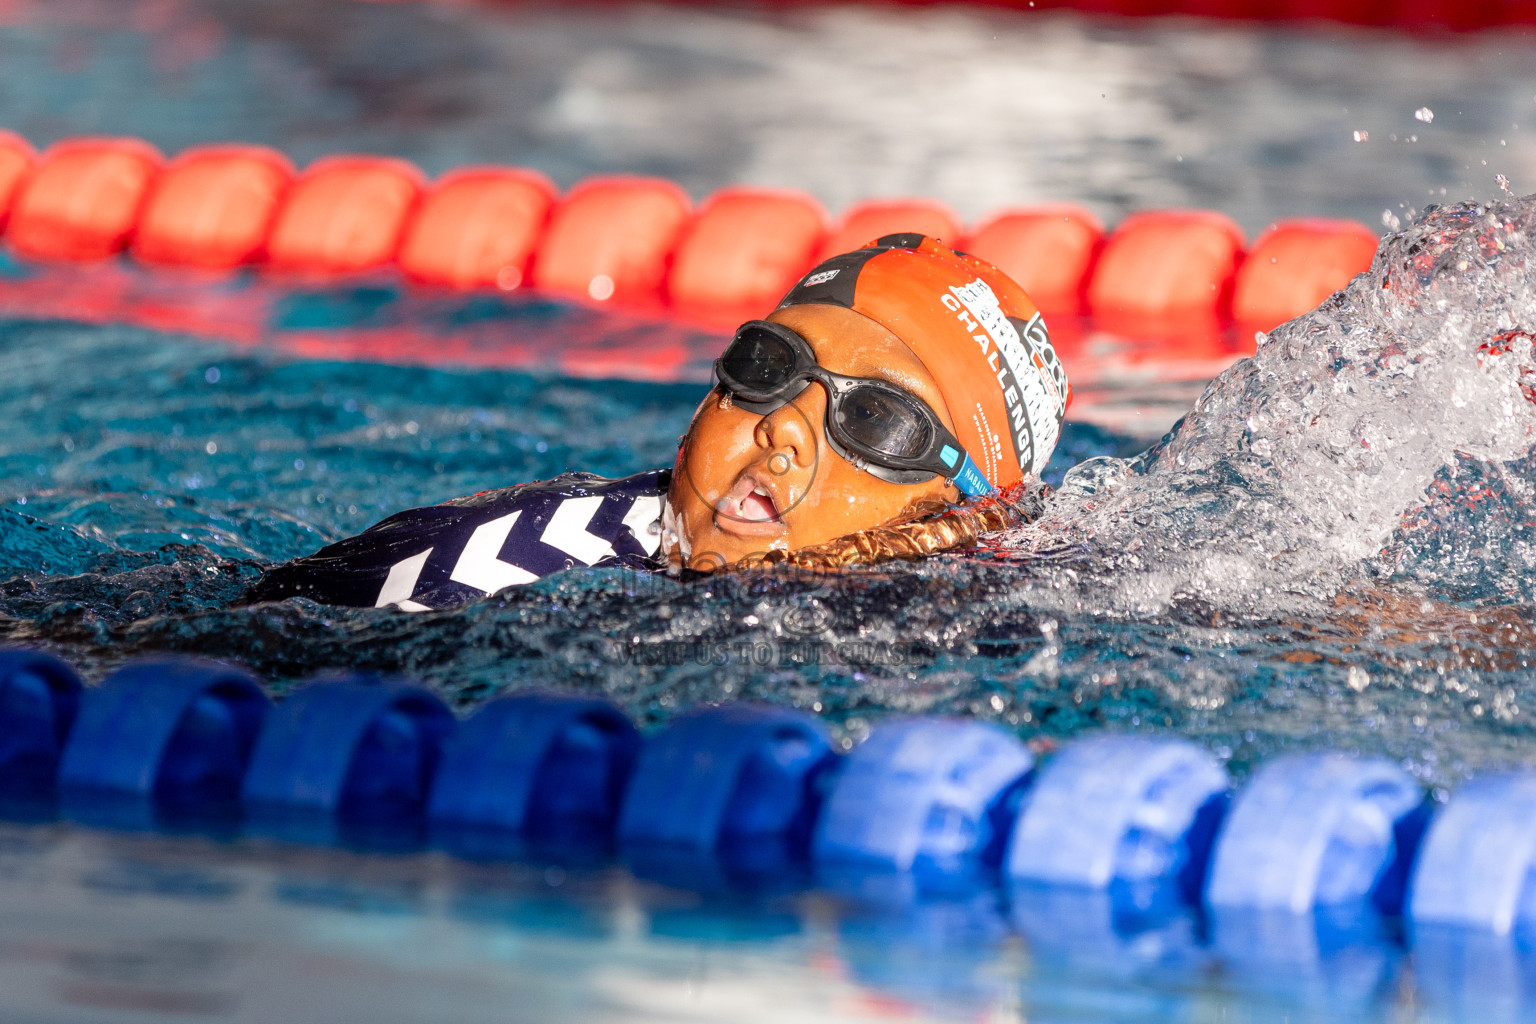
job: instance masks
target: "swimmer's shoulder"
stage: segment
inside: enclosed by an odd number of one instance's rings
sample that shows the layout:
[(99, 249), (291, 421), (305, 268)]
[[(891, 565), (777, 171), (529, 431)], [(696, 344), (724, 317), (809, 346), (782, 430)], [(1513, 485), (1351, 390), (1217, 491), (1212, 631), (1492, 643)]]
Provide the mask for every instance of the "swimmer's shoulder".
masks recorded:
[(660, 546), (660, 522), (671, 470), (654, 470), (616, 479), (572, 472), (549, 480), (488, 491), (392, 515), (358, 535), (269, 570), (246, 597), (253, 602), (304, 596), (322, 603), (369, 607), (393, 605), (410, 610), (428, 610), (464, 604), (507, 588), (578, 566), (621, 564), (650, 569)]

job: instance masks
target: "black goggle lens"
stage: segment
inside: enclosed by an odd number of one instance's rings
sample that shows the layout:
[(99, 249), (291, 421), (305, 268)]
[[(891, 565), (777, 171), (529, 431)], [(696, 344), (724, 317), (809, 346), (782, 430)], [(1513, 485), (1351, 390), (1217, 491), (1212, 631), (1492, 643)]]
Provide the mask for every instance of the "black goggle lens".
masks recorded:
[[(923, 401), (896, 388), (839, 376), (818, 366), (807, 345), (798, 345), (766, 325), (745, 324), (716, 363), (717, 375), (727, 390), (736, 393), (741, 404), (753, 410), (767, 411), (789, 400), (813, 379), (821, 379), (829, 389), (828, 428), (834, 440), (872, 463), (905, 471), (914, 464), (930, 462), (943, 431)], [(944, 469), (955, 469), (948, 460)]]
[(837, 425), (851, 442), (869, 451), (902, 458), (919, 458), (928, 451), (932, 442), (932, 431), (924, 416), (896, 394), (873, 387), (856, 387), (845, 393), (835, 409)]
[(788, 342), (764, 330), (749, 330), (740, 333), (722, 355), (720, 361), (720, 370), (740, 387), (754, 391), (772, 391), (784, 386), (792, 377), (797, 365), (796, 354)]

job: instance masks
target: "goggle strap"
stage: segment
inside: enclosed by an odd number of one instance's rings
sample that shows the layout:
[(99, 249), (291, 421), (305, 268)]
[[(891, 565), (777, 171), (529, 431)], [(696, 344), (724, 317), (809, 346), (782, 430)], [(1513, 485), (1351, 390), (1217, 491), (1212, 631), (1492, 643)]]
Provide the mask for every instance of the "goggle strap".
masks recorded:
[(978, 497), (993, 494), (994, 488), (967, 453), (958, 469), (952, 478), (959, 490), (968, 497)]

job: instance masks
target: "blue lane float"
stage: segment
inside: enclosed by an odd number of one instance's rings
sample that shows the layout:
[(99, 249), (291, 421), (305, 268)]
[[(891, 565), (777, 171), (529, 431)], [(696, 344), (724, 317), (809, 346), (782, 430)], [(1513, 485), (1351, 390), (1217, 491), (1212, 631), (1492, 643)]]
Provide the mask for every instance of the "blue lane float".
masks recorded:
[(1339, 906), (1369, 900), (1388, 913), (1395, 913), (1401, 905), (1402, 880), (1423, 829), (1424, 795), (1415, 781), (1397, 766), (1380, 758), (1356, 759), (1332, 752), (1282, 756), (1262, 766), (1237, 796), (1216, 841), (1206, 899), (1214, 907), (1305, 913), (1318, 907)]
[(434, 826), (490, 829), (537, 839), (576, 835), (600, 837), (611, 833), (640, 742), (639, 730), (608, 701), (552, 693), (527, 693), (491, 700), (462, 724), (444, 746), (427, 812)]
[(1016, 802), (1034, 764), (1031, 752), (1014, 736), (993, 724), (958, 719), (902, 719), (884, 722), (846, 757), (823, 808), (813, 844), (817, 861), (862, 863), (888, 869), (951, 873), (999, 859)]
[(761, 841), (768, 838), (789, 839), (805, 831), (815, 806), (811, 783), (830, 761), (831, 749), (823, 727), (814, 717), (789, 709), (747, 703), (702, 707), (680, 716), (643, 746), (625, 801), (618, 830), (623, 843), (677, 846), (705, 853), (724, 845)]
[(0, 796), (27, 799), (40, 798), (53, 791), (65, 745), (78, 713), (82, 687), (80, 679), (65, 662), (43, 653), (29, 650), (0, 650)]
[(253, 747), (271, 705), (254, 676), (222, 663), (183, 658), (133, 662), (109, 676), (100, 686), (87, 691), (59, 767), (59, 786), (66, 800), (87, 801), (108, 796), (146, 801), (158, 806), (193, 812), (237, 804)]
[(1229, 781), (1226, 773), (1209, 753), (1186, 741), (1130, 736), (1098, 736), (1070, 744), (1048, 762), (1025, 795), (1008, 846), (1006, 873), (1016, 881), (1104, 890), (1114, 882), (1133, 883), (1183, 882), (1185, 895), (1196, 896), (1214, 828), (1224, 807)]
[(290, 694), (275, 712), (258, 740), (244, 788), (244, 803), (276, 819), (293, 813), (330, 816), (347, 821), (409, 821), (422, 813), (444, 743), (455, 727), (455, 718), (439, 698), (419, 685), (353, 674), (312, 683)]
[[(985, 884), (976, 867), (1001, 868), (1019, 925), (1046, 928), (1061, 895), (1090, 924), (1068, 946), (1111, 948), (1154, 933), (1184, 949), (1182, 925), (1134, 906), (1135, 921), (1111, 897), (1117, 884), (1205, 877), (1196, 894), (1217, 919), (1213, 944), (1236, 962), (1286, 953), (1330, 986), (1371, 930), (1335, 927), (1345, 906), (1381, 923), (1402, 912), (1415, 943), (1442, 942), (1447, 928), (1514, 949), (1508, 935), (1536, 922), (1536, 773), (1495, 776), (1470, 782), (1436, 815), (1415, 780), (1389, 761), (1324, 753), (1277, 757), (1237, 789), (1223, 818), (1229, 780), (1211, 756), (1186, 741), (1132, 736), (1089, 737), (1068, 743), (1036, 773), (1029, 749), (998, 725), (958, 719), (892, 719), (839, 757), (817, 719), (790, 709), (742, 704), (698, 708), (644, 739), (611, 703), (578, 696), (527, 693), (490, 702), (461, 726), (437, 696), (417, 685), (356, 675), (316, 680), (272, 706), (255, 680), (240, 668), (189, 658), (138, 660), (84, 691), (68, 665), (32, 651), (0, 651), (0, 795), (28, 780), (58, 787), (67, 814), (80, 793), (112, 793), (155, 809), (134, 827), (163, 825), (165, 808), (232, 804), (250, 823), (273, 809), (338, 821), (411, 820), (528, 832), (551, 822), (585, 820), (634, 849), (650, 845), (718, 859), (734, 837), (755, 848), (800, 832), (808, 838), (795, 855), (820, 878), (853, 865), (907, 893), (929, 876)], [(1373, 967), (1350, 986), (1368, 990), (1384, 977)], [(1209, 876), (1198, 869), (1211, 846)]]
[(1455, 794), (1430, 827), (1412, 879), (1408, 911), (1415, 924), (1468, 928), (1503, 935), (1536, 917), (1536, 774), (1521, 773), (1485, 777), (1471, 781)]

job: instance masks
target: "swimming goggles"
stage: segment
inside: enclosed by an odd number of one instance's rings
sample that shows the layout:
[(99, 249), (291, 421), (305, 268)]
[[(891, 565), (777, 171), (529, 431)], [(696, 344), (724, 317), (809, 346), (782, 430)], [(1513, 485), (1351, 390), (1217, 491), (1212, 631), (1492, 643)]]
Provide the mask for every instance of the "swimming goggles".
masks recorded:
[(716, 377), (732, 397), (733, 404), (764, 416), (787, 404), (815, 380), (825, 386), (829, 396), (826, 414), (826, 438), (837, 454), (873, 476), (896, 484), (912, 484), (940, 475), (971, 497), (993, 493), (993, 488), (959, 442), (928, 404), (904, 388), (880, 379), (843, 376), (820, 366), (810, 345), (797, 331), (770, 321), (754, 320), (743, 324), (715, 364)]

